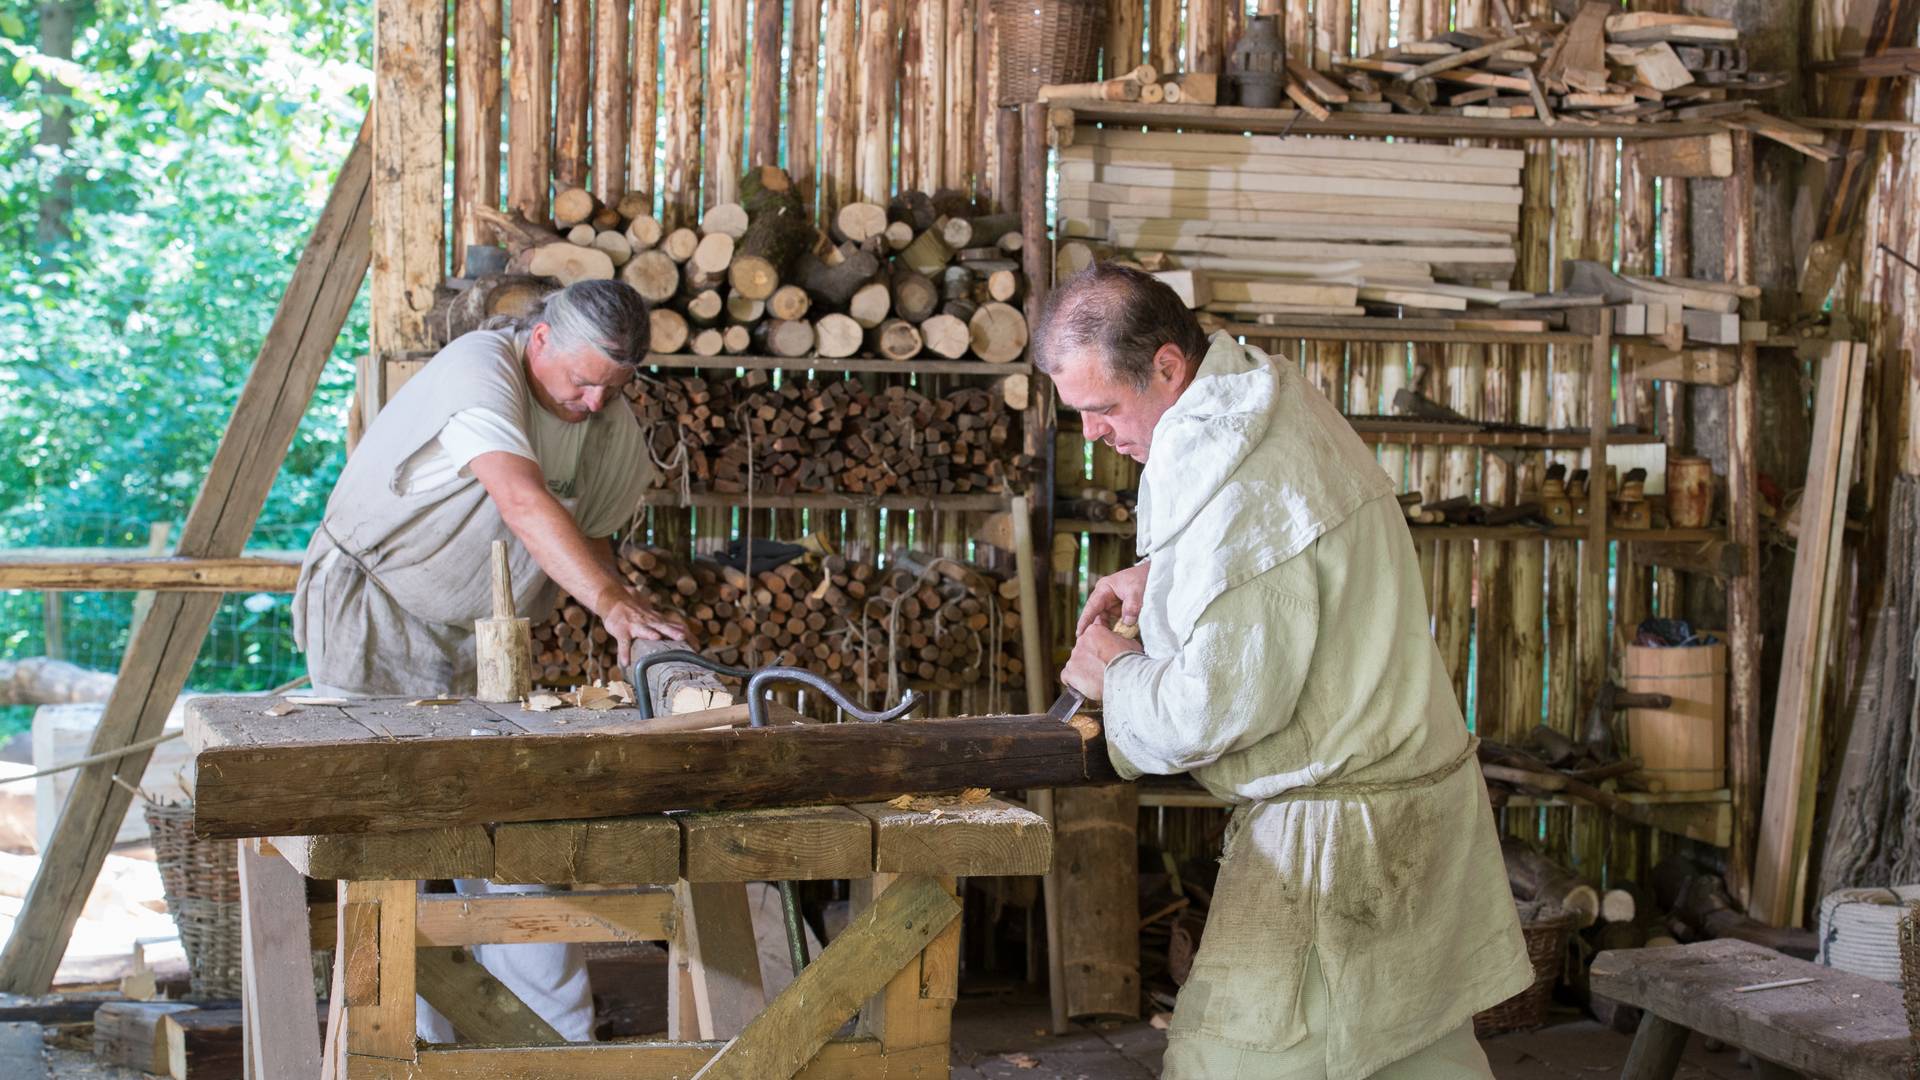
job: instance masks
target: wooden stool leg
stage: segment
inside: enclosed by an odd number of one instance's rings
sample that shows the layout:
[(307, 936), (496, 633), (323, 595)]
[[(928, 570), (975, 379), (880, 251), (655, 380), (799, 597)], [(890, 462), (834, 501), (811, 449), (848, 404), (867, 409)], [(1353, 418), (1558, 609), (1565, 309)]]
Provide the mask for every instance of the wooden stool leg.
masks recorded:
[[(669, 1034), (670, 1038), (731, 1039), (767, 1006), (745, 882), (690, 883), (682, 879), (674, 887), (678, 918), (675, 939), (670, 943)], [(697, 1036), (686, 1028), (690, 1017), (697, 1028)]]
[(415, 969), (417, 881), (346, 882), (340, 917), (347, 1047), (348, 1054), (411, 1060), (415, 1059), (416, 977)]
[(1675, 1075), (1690, 1032), (1687, 1028), (1649, 1012), (1644, 1013), (1621, 1074), (1622, 1080), (1670, 1080)]
[(243, 1014), (248, 1018), (246, 1059), (264, 1080), (319, 1080), (321, 1069), (320, 1047), (315, 1022), (310, 935), (304, 877), (278, 854), (263, 854), (253, 841), (240, 841), (238, 866), (243, 926)]
[[(887, 1052), (937, 1045), (946, 1046), (950, 1039), (951, 1011), (957, 999), (960, 939), (963, 920), (956, 917), (861, 1010), (859, 1029), (862, 1034), (878, 1039)], [(881, 893), (901, 879), (901, 874), (879, 873), (852, 882), (855, 911), (870, 907)], [(958, 902), (955, 877), (941, 876), (933, 879)]]

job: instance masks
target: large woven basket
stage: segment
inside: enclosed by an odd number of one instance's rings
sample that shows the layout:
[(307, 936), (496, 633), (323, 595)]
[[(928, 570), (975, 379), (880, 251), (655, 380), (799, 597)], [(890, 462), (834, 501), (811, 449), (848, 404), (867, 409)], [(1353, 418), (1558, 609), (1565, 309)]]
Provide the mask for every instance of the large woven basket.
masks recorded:
[(1000, 82), (999, 106), (1015, 105), (1036, 101), (1040, 86), (1091, 81), (1095, 77), (1097, 56), (1105, 32), (1106, 0), (991, 0), (999, 38)]
[(1502, 1033), (1537, 1028), (1544, 1025), (1553, 989), (1562, 970), (1567, 938), (1575, 922), (1573, 916), (1555, 910), (1522, 923), (1524, 940), (1535, 978), (1531, 986), (1503, 1002), (1474, 1015), (1475, 1037), (1483, 1038)]
[(1920, 1077), (1920, 901), (1909, 906), (1907, 913), (1899, 925), (1899, 942), (1901, 958), (1903, 992), (1911, 1036), (1913, 1040), (1909, 1070), (1911, 1076)]
[(168, 908), (178, 928), (189, 967), (191, 996), (203, 1000), (235, 999), (241, 997), (241, 903), (237, 869), (237, 844), (230, 840), (213, 841), (197, 838), (192, 831), (193, 812), (192, 803), (168, 804), (149, 802), (145, 810)]

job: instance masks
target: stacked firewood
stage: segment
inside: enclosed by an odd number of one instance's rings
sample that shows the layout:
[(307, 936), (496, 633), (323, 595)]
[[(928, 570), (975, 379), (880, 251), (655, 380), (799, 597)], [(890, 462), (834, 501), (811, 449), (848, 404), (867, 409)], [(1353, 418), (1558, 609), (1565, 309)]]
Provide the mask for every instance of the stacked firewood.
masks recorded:
[[(974, 566), (897, 551), (885, 567), (839, 556), (792, 562), (755, 574), (709, 559), (687, 559), (652, 547), (626, 546), (620, 555), (623, 575), (665, 609), (679, 612), (688, 622), (702, 651), (722, 663), (753, 668), (775, 665), (798, 666), (817, 672), (872, 704), (885, 698), (891, 671), (900, 687), (963, 689), (992, 681), (1007, 691), (1024, 686), (1017, 585)], [(613, 646), (593, 614), (570, 598), (563, 598), (551, 619), (533, 628), (534, 677), (545, 685), (562, 685), (613, 675)]]
[(751, 370), (738, 377), (669, 376), (634, 380), (627, 388), (655, 459), (666, 464), (659, 477), (660, 485), (702, 492), (793, 494), (803, 492), (950, 494), (1000, 492), (1010, 471), (1023, 470), (1030, 464), (1021, 450), (1022, 429), (1006, 405), (1007, 395), (994, 388), (970, 387), (932, 397), (901, 385), (874, 391), (853, 380), (785, 380), (776, 387), (766, 371)]
[(444, 302), (468, 313), (466, 322), (436, 317), (436, 330), (453, 337), (497, 311), (489, 299), (494, 290), (547, 281), (565, 285), (581, 280), (617, 278), (633, 286), (652, 306), (652, 352), (662, 354), (846, 358), (861, 354), (896, 360), (974, 358), (998, 364), (1016, 360), (1026, 348), (1028, 329), (1019, 305), (1025, 291), (1018, 215), (982, 213), (968, 196), (953, 192), (904, 192), (886, 206), (859, 201), (842, 206), (823, 230), (810, 219), (784, 170), (764, 165), (745, 174), (741, 200), (707, 208), (698, 226), (667, 229), (651, 214), (651, 196), (632, 192), (608, 207), (583, 188), (563, 188), (554, 198), (551, 224), (484, 207), (476, 211), (508, 252), (507, 274), (484, 276)]
[(1073, 494), (1063, 493), (1054, 500), (1054, 513), (1056, 518), (1082, 521), (1124, 523), (1133, 520), (1137, 506), (1137, 492), (1132, 490), (1118, 490), (1088, 486)]

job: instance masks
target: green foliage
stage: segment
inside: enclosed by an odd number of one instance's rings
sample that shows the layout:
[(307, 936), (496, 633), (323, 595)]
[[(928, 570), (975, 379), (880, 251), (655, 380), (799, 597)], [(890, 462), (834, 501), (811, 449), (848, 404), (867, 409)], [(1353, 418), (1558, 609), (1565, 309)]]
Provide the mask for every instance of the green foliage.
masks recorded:
[[(146, 546), (149, 522), (184, 519), (298, 255), (367, 109), (372, 18), (368, 0), (168, 0), (75, 2), (74, 56), (69, 61), (41, 52), (39, 4), (0, 0), (0, 414), (0, 546)], [(368, 348), (364, 295), (346, 329), (265, 509), (253, 546), (302, 548), (340, 468), (354, 357)], [(284, 633), (284, 596), (268, 610), (230, 597), (213, 641), (194, 677), (195, 685), (260, 687), (302, 670), (290, 648), (245, 644), (246, 635)], [(124, 643), (130, 596), (72, 598), (75, 611), (98, 608), (101, 617), (67, 620), (68, 655), (111, 667)], [(35, 655), (42, 647), (40, 597), (0, 594), (0, 655)], [(40, 236), (41, 209), (63, 174), (71, 179), (71, 208), (50, 238)], [(69, 146), (43, 145), (43, 119), (56, 110), (72, 120)]]

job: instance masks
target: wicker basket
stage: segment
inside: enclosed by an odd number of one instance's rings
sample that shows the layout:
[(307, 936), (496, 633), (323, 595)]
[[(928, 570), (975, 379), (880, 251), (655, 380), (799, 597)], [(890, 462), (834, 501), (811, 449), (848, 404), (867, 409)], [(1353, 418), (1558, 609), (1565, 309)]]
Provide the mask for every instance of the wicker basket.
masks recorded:
[(1920, 1076), (1920, 901), (1909, 906), (1906, 916), (1900, 922), (1898, 936), (1901, 960), (1903, 994), (1911, 1035), (1915, 1041), (1914, 1058), (1910, 1071), (1913, 1076)]
[(992, 10), (998, 25), (1000, 73), (999, 106), (1017, 105), (1036, 101), (1040, 86), (1091, 81), (1095, 77), (1097, 56), (1105, 32), (1106, 8), (1104, 0), (993, 0)]
[(149, 802), (145, 810), (168, 908), (177, 926), (190, 970), (190, 996), (203, 1000), (237, 999), (241, 994), (241, 902), (237, 869), (237, 844), (231, 840), (214, 841), (198, 839), (192, 832), (193, 812), (192, 803), (168, 804)]
[(1576, 920), (1570, 914), (1556, 913), (1535, 918), (1522, 924), (1524, 940), (1535, 978), (1531, 986), (1503, 1002), (1476, 1014), (1473, 1019), (1476, 1038), (1483, 1038), (1502, 1033), (1537, 1028), (1544, 1024), (1553, 989), (1562, 969), (1566, 942)]

